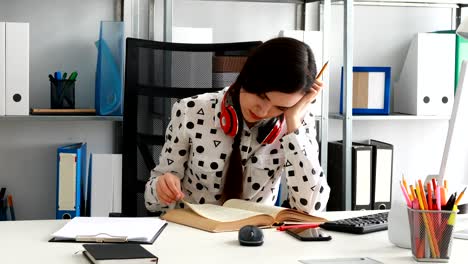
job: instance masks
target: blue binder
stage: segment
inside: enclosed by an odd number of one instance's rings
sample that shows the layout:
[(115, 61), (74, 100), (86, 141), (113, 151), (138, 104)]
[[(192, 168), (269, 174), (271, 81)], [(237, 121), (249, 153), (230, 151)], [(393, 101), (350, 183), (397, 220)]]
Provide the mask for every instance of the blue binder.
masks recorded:
[(83, 216), (85, 207), (85, 195), (84, 188), (86, 173), (85, 174), (86, 162), (86, 143), (77, 143), (60, 147), (57, 150), (57, 176), (56, 199), (56, 219), (70, 219), (76, 216)]

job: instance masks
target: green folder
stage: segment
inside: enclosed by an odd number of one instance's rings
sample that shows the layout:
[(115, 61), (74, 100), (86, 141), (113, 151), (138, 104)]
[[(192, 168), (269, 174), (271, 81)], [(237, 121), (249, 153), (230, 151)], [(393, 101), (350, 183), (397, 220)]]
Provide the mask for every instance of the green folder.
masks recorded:
[[(456, 37), (455, 60), (455, 78), (454, 89), (455, 93), (458, 83), (461, 66), (463, 60), (466, 59), (468, 60), (468, 40), (464, 39), (464, 38), (457, 35)], [(436, 31), (435, 33), (450, 34), (456, 34), (454, 30), (444, 30), (440, 31)]]

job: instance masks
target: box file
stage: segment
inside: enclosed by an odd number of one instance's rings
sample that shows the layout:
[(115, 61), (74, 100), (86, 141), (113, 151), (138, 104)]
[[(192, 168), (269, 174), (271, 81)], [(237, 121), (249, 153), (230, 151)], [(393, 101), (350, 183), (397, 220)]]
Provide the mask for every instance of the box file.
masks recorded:
[(57, 149), (57, 179), (56, 202), (56, 219), (70, 219), (76, 216), (83, 216), (85, 208), (84, 203), (85, 198), (84, 195), (84, 189), (85, 177), (84, 168), (86, 168), (86, 143), (78, 143), (70, 145), (64, 146)]
[(327, 180), (331, 190), (330, 197), (327, 206), (327, 211), (337, 211), (346, 210), (345, 205), (345, 192), (346, 184), (351, 184), (352, 188), (352, 197), (351, 210), (356, 210), (371, 209), (372, 164), (372, 147), (367, 145), (354, 143), (352, 145), (352, 183), (346, 183), (342, 172), (343, 168), (342, 153), (343, 145), (342, 141), (328, 142), (328, 175)]
[(6, 68), (5, 61), (5, 42), (6, 38), (5, 34), (6, 24), (5, 22), (0, 22), (0, 116), (4, 116), (5, 114), (5, 89), (6, 81), (5, 77), (6, 71), (5, 73)]
[(90, 156), (90, 173), (88, 176), (88, 180), (90, 183), (90, 216), (94, 217), (97, 216), (109, 216), (109, 213), (121, 213), (122, 191), (122, 154), (98, 154), (92, 153)]
[[(353, 69), (353, 98), (352, 103), (353, 107), (352, 111), (353, 115), (365, 114), (388, 115), (390, 111), (390, 93), (391, 67), (355, 67)], [(344, 88), (344, 70), (342, 66), (341, 73), (340, 114), (343, 114), (343, 110), (344, 104), (343, 100)]]
[(372, 191), (371, 189), (372, 197), (372, 209), (377, 210), (390, 209), (391, 205), (391, 193), (393, 169), (393, 145), (383, 142), (375, 140), (370, 140), (365, 143), (372, 147)]
[(427, 116), (449, 116), (453, 105), (454, 97), (453, 87), (455, 76), (454, 77), (455, 65), (455, 35), (451, 34), (423, 33), (418, 33), (412, 41), (398, 80), (395, 86), (394, 101), (394, 111), (407, 114)]
[(5, 111), (6, 115), (29, 115), (29, 23), (13, 23), (7, 22), (5, 28)]

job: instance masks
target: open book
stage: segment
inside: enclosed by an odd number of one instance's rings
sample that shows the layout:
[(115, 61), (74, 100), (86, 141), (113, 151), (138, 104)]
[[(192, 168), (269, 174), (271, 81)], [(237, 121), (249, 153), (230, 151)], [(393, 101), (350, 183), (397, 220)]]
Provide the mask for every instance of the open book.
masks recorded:
[(236, 199), (230, 199), (221, 206), (209, 204), (192, 204), (185, 201), (186, 209), (174, 209), (167, 212), (162, 218), (168, 221), (177, 223), (189, 226), (211, 232), (218, 232), (235, 231), (246, 225), (253, 225), (265, 227), (271, 226), (276, 223), (282, 223), (286, 221), (299, 222), (324, 222), (328, 220), (314, 216), (292, 209), (266, 205), (248, 201)]

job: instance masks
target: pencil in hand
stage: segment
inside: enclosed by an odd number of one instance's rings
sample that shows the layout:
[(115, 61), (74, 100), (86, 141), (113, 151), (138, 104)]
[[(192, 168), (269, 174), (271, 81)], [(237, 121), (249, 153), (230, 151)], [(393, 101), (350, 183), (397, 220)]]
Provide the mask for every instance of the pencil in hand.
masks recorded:
[(321, 77), (328, 65), (328, 60), (322, 67), (322, 68), (318, 74), (317, 73), (316, 79), (319, 79)]

